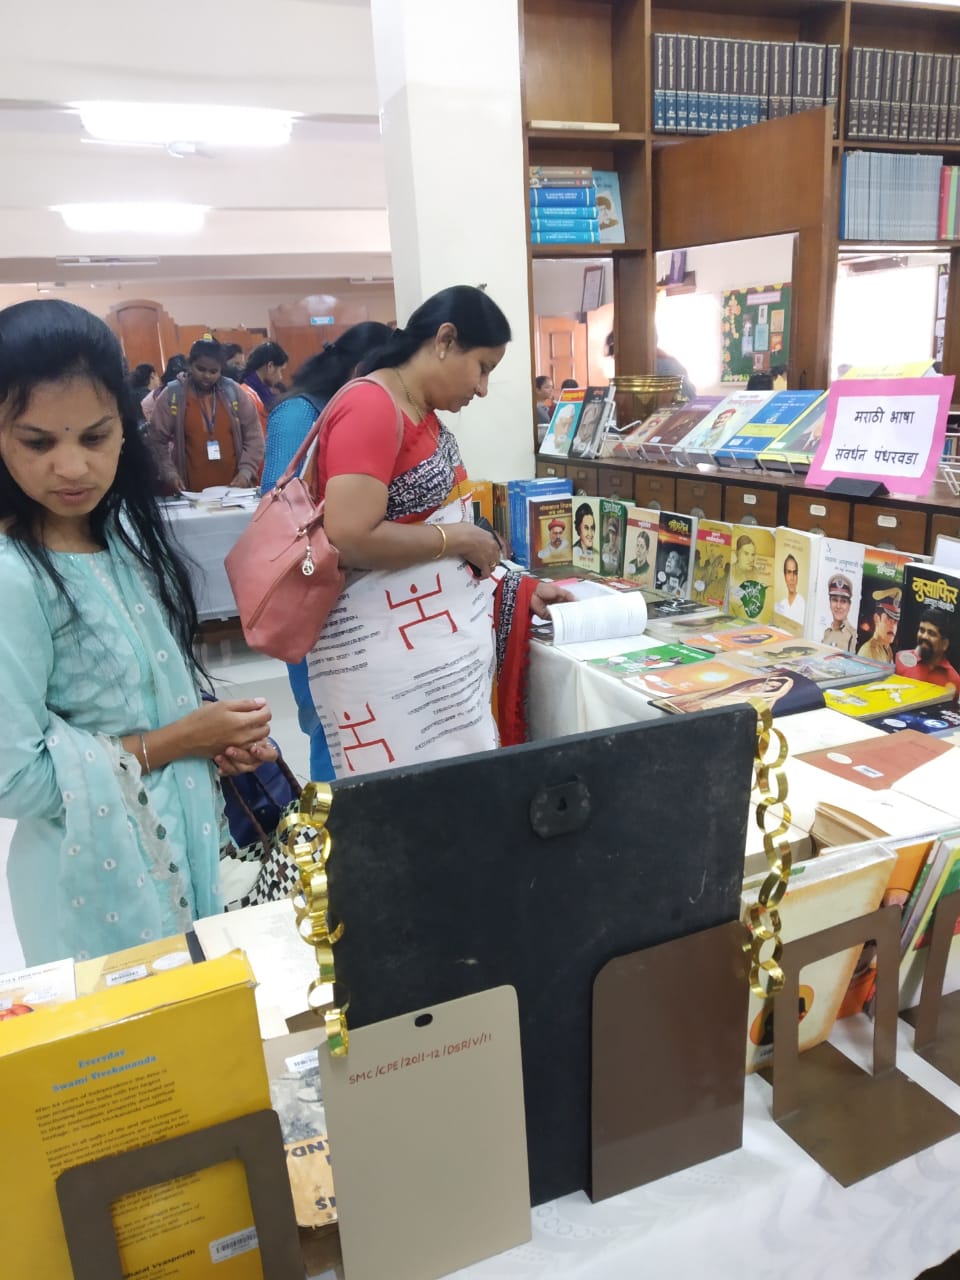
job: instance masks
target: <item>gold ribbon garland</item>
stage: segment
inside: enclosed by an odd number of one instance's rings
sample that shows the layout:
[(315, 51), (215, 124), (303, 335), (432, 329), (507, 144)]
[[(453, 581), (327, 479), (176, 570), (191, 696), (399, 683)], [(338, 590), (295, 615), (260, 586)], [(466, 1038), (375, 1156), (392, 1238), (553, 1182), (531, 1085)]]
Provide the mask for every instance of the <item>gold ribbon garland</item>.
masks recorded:
[[(774, 727), (770, 707), (759, 700), (749, 699), (757, 712), (757, 738), (754, 763), (755, 787), (760, 797), (755, 810), (755, 819), (763, 834), (763, 845), (769, 871), (759, 891), (757, 903), (749, 908), (747, 921), (750, 937), (744, 948), (750, 958), (749, 980), (753, 993), (762, 999), (776, 995), (783, 987), (781, 923), (778, 906), (787, 891), (792, 861), (792, 851), (787, 840), (792, 812), (787, 804), (788, 780), (781, 767), (788, 756), (788, 744), (783, 732)], [(781, 806), (779, 818), (772, 810)], [(771, 756), (771, 741), (775, 749)]]
[(308, 990), (308, 1005), (316, 1014), (323, 1015), (328, 1046), (333, 1058), (347, 1055), (349, 1041), (346, 1017), (348, 1002), (339, 1005), (336, 999), (324, 1000), (321, 989), (336, 982), (333, 946), (343, 935), (343, 923), (330, 930), (327, 865), (334, 844), (326, 825), (332, 804), (332, 791), (329, 784), (311, 782), (303, 790), (295, 810), (282, 818), (277, 828), (278, 837), (299, 870), (300, 888), (293, 898), (298, 933), (305, 943), (313, 947), (319, 975), (312, 981)]

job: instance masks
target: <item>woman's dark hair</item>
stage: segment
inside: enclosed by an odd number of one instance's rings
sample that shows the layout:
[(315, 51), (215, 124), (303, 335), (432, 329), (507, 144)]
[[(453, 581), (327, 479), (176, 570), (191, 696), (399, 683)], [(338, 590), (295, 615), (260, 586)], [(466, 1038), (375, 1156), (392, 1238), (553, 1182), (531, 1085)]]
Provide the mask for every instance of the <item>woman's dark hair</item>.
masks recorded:
[(350, 327), (333, 343), (325, 343), (323, 350), (307, 359), (294, 376), (291, 389), (283, 398), (289, 399), (302, 394), (317, 400), (328, 400), (352, 377), (357, 366), (369, 352), (389, 341), (392, 332), (388, 325), (374, 321), (364, 321)]
[[(552, 382), (552, 378), (548, 375), (538, 375), (535, 379), (535, 386), (538, 391), (542, 389), (548, 382)], [(486, 344), (477, 344), (480, 345), (488, 345)]]
[(565, 378), (560, 385), (560, 390), (573, 389), (578, 388), (578, 383), (576, 379), (572, 378)]
[(268, 363), (272, 363), (278, 367), (282, 367), (288, 363), (289, 357), (286, 351), (278, 344), (274, 342), (266, 342), (258, 345), (248, 355), (244, 371), (244, 379), (248, 375), (256, 372)]
[(144, 393), (148, 390), (150, 381), (156, 372), (154, 366), (148, 363), (140, 363), (131, 372), (128, 379), (128, 383), (132, 391)]
[(188, 369), (188, 359), (182, 354), (178, 353), (170, 357), (161, 376), (161, 383), (165, 386), (175, 380), (180, 374)]
[(760, 371), (751, 374), (747, 381), (746, 390), (773, 390), (773, 372)]
[(574, 517), (574, 525), (578, 538), (580, 535), (580, 527), (583, 520), (587, 515), (593, 515), (593, 509), (589, 503), (584, 502), (577, 507)]
[[(105, 545), (108, 529), (118, 536), (143, 566), (149, 579), (154, 583), (170, 627), (188, 661), (202, 671), (193, 649), (199, 623), (188, 572), (172, 547), (155, 495), (159, 492), (159, 479), (153, 457), (141, 434), (136, 402), (124, 380), (121, 345), (108, 326), (83, 308), (60, 299), (38, 299), (15, 304), (0, 311), (0, 416), (21, 416), (38, 386), (84, 377), (116, 401), (122, 424), (123, 444), (113, 485), (89, 517), (91, 535), (98, 544)], [(38, 536), (37, 517), (42, 508), (20, 489), (0, 459), (0, 518), (9, 537), (16, 539), (27, 558), (52, 581), (73, 612), (76, 607), (46, 547)]]
[(388, 343), (370, 353), (362, 363), (359, 372), (364, 375), (382, 368), (394, 368), (406, 362), (426, 343), (432, 340), (442, 325), (449, 322), (456, 328), (456, 344), (463, 350), (504, 345), (511, 340), (510, 324), (502, 311), (483, 290), (472, 286), (460, 285), (450, 287), (435, 294), (414, 311), (405, 327), (394, 330)]
[(205, 357), (209, 358), (219, 363), (222, 369), (223, 361), (223, 349), (220, 343), (214, 339), (207, 338), (195, 340), (190, 349), (187, 363), (192, 364), (198, 359)]
[(224, 365), (230, 362), (237, 356), (242, 354), (242, 348), (240, 344), (236, 343), (226, 343), (221, 345), (221, 352)]

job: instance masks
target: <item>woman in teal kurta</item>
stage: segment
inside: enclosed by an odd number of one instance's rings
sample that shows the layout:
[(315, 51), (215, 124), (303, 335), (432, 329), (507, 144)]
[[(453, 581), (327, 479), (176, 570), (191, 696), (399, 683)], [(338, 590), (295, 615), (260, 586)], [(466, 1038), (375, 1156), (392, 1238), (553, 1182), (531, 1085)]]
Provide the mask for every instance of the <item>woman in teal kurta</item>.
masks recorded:
[(196, 614), (186, 573), (173, 551), (153, 497), (155, 477), (124, 387), (120, 348), (107, 327), (87, 312), (58, 300), (23, 303), (0, 312), (0, 708), (0, 815), (18, 820), (7, 869), (15, 920), (27, 963), (104, 954), (184, 930), (193, 919), (219, 910), (220, 800), (215, 775), (253, 769), (264, 757), (269, 711), (262, 699), (200, 704), (192, 646)]

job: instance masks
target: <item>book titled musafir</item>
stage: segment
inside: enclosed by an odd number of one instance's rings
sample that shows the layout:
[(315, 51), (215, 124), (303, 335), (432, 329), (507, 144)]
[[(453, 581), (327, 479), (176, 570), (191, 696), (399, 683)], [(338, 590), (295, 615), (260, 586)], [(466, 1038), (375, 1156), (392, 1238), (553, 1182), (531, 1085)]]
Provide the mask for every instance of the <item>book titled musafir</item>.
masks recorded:
[(950, 692), (951, 700), (955, 702), (960, 691), (960, 674), (957, 669), (960, 659), (960, 575), (956, 571), (926, 564), (907, 564), (904, 569), (903, 597), (895, 643), (895, 671), (898, 676), (906, 676), (942, 687)]

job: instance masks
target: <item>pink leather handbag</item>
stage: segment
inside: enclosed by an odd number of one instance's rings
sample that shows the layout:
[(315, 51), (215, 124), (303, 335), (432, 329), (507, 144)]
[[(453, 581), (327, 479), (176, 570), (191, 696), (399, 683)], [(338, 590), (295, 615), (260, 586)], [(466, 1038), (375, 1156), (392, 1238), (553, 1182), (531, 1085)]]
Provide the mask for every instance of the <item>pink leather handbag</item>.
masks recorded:
[[(324, 502), (315, 498), (308, 483), (296, 474), (317, 439), (332, 408), (353, 383), (348, 383), (329, 400), (274, 489), (262, 498), (252, 520), (226, 557), (225, 566), (237, 606), (245, 639), (253, 649), (292, 664), (299, 663), (313, 647), (344, 585), (337, 549), (330, 544), (323, 527)], [(399, 434), (403, 430), (400, 412), (395, 404)]]

